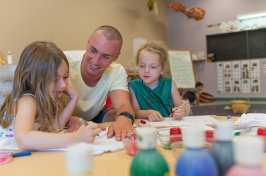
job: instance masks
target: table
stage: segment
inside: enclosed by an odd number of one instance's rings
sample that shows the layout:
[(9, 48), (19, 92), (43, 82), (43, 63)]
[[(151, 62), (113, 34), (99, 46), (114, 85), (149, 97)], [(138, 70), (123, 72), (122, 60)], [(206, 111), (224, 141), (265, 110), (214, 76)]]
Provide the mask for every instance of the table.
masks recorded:
[[(63, 176), (68, 175), (66, 171), (65, 158), (65, 152), (52, 152), (32, 152), (32, 155), (23, 157), (14, 158), (12, 162), (4, 165), (0, 165), (0, 175), (3, 176), (50, 176)], [(131, 163), (134, 157), (127, 155), (125, 149), (120, 151), (116, 152), (105, 153), (99, 156), (93, 156), (93, 170), (91, 175), (96, 176), (125, 176), (129, 175)], [(175, 168), (176, 160), (171, 150), (167, 150), (162, 148), (161, 146), (157, 146), (157, 150), (163, 155), (167, 162), (170, 170), (170, 176), (175, 176), (174, 172)], [(211, 116), (219, 120), (224, 120), (228, 118), (225, 116)], [(266, 169), (266, 154), (264, 154), (264, 161), (263, 165)], [(101, 125), (103, 126), (108, 126), (112, 123), (108, 122)], [(232, 117), (234, 121), (238, 117)]]

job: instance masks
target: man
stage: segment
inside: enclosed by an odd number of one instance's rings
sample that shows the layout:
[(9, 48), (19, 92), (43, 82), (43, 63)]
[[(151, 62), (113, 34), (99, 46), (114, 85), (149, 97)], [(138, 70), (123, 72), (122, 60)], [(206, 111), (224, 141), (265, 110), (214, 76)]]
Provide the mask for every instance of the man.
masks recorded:
[[(92, 120), (93, 122), (100, 123), (104, 121), (116, 120), (108, 129), (107, 137), (111, 137), (115, 134), (116, 140), (120, 141), (123, 134), (134, 132), (136, 131), (132, 125), (134, 121), (134, 111), (130, 102), (130, 98), (127, 83), (127, 77), (125, 69), (121, 65), (114, 62), (118, 59), (122, 45), (122, 37), (119, 31), (113, 27), (109, 26), (101, 26), (95, 30), (88, 40), (86, 51), (66, 51), (64, 52), (68, 59), (70, 64), (70, 75), (69, 79), (70, 83), (79, 93), (79, 100), (76, 108), (73, 114), (75, 116), (81, 117), (86, 120)], [(111, 100), (115, 111), (102, 111), (105, 104), (108, 93), (110, 93)], [(72, 116), (70, 123), (74, 124)], [(75, 122), (77, 125), (77, 118), (75, 118)]]

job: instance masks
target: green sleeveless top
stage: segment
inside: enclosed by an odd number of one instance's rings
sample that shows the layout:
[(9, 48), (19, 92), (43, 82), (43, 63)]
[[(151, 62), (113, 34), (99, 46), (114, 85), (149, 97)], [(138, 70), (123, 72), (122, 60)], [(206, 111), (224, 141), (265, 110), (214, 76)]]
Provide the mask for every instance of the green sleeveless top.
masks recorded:
[(141, 81), (143, 80), (138, 79), (131, 81), (129, 84), (134, 92), (135, 95), (141, 109), (142, 110), (155, 110), (159, 112), (164, 117), (169, 117), (172, 112), (172, 109), (174, 106), (172, 99), (171, 91), (172, 83), (172, 79), (169, 75), (165, 77), (161, 77), (159, 78), (159, 82), (156, 88), (152, 90)]

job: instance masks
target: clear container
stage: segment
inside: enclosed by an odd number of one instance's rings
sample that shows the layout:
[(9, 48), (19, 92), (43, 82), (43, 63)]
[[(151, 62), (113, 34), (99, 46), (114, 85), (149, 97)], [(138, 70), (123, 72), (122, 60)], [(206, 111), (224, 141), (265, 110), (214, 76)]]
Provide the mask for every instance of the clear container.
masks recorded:
[(128, 133), (130, 134), (125, 134), (122, 139), (123, 144), (127, 153), (128, 154), (133, 156), (133, 155), (137, 154), (137, 153), (139, 150), (137, 145), (136, 134), (134, 133)]
[(163, 148), (165, 149), (172, 150), (171, 145), (175, 144), (175, 147), (183, 148), (183, 141), (182, 134), (170, 134), (170, 130), (169, 128), (167, 129), (161, 129), (157, 130), (157, 134), (159, 137), (159, 139)]

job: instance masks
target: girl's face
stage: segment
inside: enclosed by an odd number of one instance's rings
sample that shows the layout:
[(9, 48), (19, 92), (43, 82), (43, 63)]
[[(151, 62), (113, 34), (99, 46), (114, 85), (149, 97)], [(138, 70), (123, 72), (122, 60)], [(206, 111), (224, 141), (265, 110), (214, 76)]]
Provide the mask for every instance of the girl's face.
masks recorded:
[[(59, 67), (58, 68), (57, 73), (56, 84), (57, 94), (59, 99), (62, 95), (64, 91), (67, 87), (69, 82), (68, 79), (69, 73), (69, 69), (66, 63), (64, 62), (66, 61), (62, 61)], [(53, 91), (55, 91), (54, 89)]]
[(161, 74), (163, 74), (163, 71), (162, 66), (160, 62), (160, 58), (159, 54), (151, 52), (144, 50), (142, 50), (139, 55), (139, 60), (138, 67), (139, 75), (145, 85), (146, 85), (152, 89), (156, 88), (158, 84), (158, 80)]

